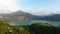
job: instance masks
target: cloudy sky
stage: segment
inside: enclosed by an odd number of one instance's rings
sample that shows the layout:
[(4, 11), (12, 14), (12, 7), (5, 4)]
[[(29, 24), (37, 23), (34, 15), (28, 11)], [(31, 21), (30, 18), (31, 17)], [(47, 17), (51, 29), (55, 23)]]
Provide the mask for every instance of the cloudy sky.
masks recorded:
[(54, 13), (60, 14), (60, 0), (0, 0), (0, 13), (8, 13), (13, 12), (19, 10), (23, 10), (27, 12), (29, 12), (36, 15), (45, 15), (49, 14)]

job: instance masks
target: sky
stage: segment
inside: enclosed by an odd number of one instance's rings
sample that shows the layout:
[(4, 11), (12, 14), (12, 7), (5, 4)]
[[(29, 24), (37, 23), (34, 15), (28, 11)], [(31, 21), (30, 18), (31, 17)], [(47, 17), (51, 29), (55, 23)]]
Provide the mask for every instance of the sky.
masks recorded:
[(14, 12), (18, 10), (22, 10), (33, 14), (36, 15), (43, 15), (56, 14), (60, 14), (60, 0), (0, 0), (0, 13), (9, 13)]

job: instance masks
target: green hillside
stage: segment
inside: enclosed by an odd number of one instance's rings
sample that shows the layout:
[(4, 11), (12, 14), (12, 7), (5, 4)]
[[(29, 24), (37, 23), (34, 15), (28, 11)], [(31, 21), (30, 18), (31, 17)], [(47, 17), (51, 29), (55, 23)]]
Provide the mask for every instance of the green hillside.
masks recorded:
[(37, 23), (25, 26), (15, 26), (9, 25), (7, 21), (4, 21), (0, 20), (0, 34), (60, 34), (60, 27), (57, 27), (53, 26), (50, 24), (44, 23), (46, 24), (41, 23)]

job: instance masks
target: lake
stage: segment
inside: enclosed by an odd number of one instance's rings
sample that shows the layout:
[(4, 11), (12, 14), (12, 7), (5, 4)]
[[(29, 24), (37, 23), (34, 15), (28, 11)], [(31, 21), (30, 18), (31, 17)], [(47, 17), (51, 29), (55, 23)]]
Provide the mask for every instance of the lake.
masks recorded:
[(53, 25), (54, 26), (59, 26), (60, 25), (60, 21), (52, 21), (40, 20), (36, 20), (24, 21), (12, 20), (14, 21), (9, 21), (10, 26), (11, 25), (16, 25), (17, 26), (22, 25), (20, 26), (25, 25), (30, 25), (34, 23), (48, 23)]

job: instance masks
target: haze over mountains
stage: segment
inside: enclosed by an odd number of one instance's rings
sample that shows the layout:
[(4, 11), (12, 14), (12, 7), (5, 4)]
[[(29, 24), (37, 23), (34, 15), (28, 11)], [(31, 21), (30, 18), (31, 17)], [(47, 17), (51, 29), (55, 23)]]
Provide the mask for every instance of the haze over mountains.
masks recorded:
[(56, 21), (60, 21), (60, 14), (51, 14), (42, 16), (40, 15), (34, 15), (30, 13), (19, 10), (19, 11), (14, 12), (6, 14), (0, 14), (0, 18), (3, 19), (22, 19), (20, 18), (24, 19), (23, 18), (25, 19), (25, 17), (28, 21), (29, 19), (36, 20), (43, 20)]

